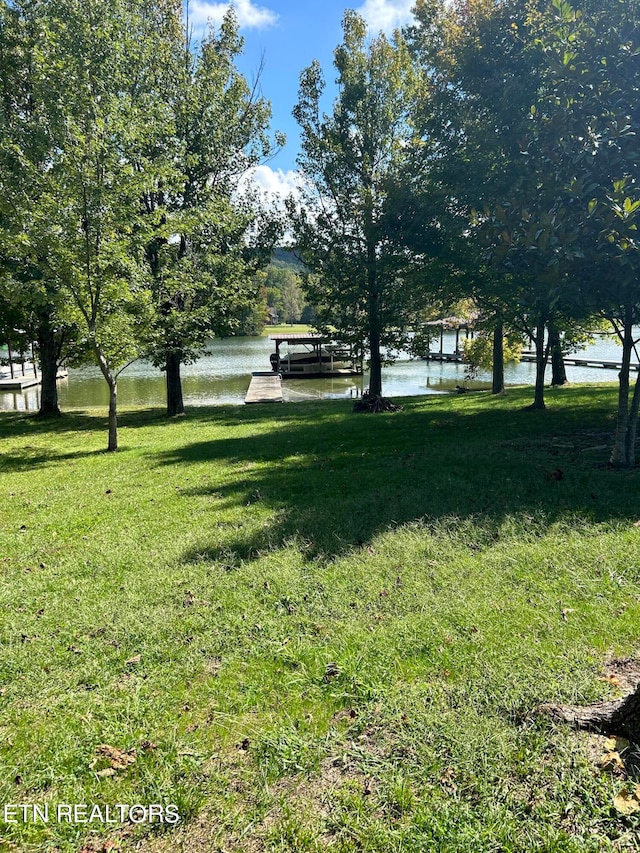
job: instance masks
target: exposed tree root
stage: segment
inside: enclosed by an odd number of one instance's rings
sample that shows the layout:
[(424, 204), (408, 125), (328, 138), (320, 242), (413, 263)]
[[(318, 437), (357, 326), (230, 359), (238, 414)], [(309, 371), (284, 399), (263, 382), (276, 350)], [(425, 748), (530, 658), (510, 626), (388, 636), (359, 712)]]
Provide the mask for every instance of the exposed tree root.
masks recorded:
[(632, 661), (622, 661), (610, 667), (614, 669), (619, 668), (621, 677), (613, 676), (614, 682), (632, 691), (627, 695), (615, 700), (597, 703), (589, 706), (575, 706), (551, 704), (540, 706), (539, 711), (548, 714), (556, 720), (570, 724), (578, 728), (623, 736), (633, 743), (640, 744), (640, 663)]
[(392, 412), (399, 411), (403, 408), (390, 400), (379, 395), (371, 395), (366, 391), (360, 400), (355, 402), (353, 408), (353, 412), (370, 412), (374, 413), (381, 412)]

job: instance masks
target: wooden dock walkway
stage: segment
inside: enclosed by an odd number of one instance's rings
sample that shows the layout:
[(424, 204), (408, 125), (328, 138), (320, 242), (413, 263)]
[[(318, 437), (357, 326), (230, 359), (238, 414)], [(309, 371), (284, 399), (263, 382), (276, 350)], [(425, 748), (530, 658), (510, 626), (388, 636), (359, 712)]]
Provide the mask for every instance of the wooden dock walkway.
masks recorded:
[[(564, 356), (564, 362), (566, 366), (578, 366), (601, 369), (620, 370), (622, 365), (620, 361), (595, 359), (591, 358), (582, 358), (571, 356)], [(424, 358), (427, 360), (449, 362), (462, 362), (462, 353), (433, 352)], [(521, 356), (521, 361), (528, 363), (535, 363), (536, 359), (536, 354), (530, 351), (524, 351)], [(630, 368), (631, 371), (640, 371), (640, 363), (631, 363)]]
[(281, 375), (274, 373), (253, 373), (248, 391), (245, 398), (245, 404), (258, 403), (283, 402), (282, 383)]
[[(621, 361), (586, 358), (582, 358), (571, 356), (564, 356), (564, 364), (567, 366), (579, 366), (602, 369), (608, 369), (620, 371), (622, 366)], [(522, 353), (521, 362), (536, 362), (536, 357), (535, 353), (526, 351)], [(630, 365), (630, 371), (636, 371), (640, 370), (640, 364), (632, 362)]]
[[(9, 367), (4, 367), (0, 368), (0, 392), (9, 391), (21, 391), (41, 384), (41, 376), (30, 363), (25, 363), (24, 367), (14, 366), (13, 377)], [(57, 375), (57, 379), (67, 378), (69, 372), (64, 368), (59, 368)]]

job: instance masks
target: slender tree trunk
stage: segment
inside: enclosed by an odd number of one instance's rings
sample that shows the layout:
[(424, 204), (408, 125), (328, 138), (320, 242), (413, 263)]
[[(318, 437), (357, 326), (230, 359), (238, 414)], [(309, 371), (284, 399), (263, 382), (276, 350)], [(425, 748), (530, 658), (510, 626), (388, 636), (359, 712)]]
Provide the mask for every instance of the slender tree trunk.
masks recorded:
[(380, 330), (379, 299), (377, 291), (377, 286), (375, 264), (375, 247), (369, 247), (368, 256), (368, 269), (367, 273), (368, 283), (368, 312), (370, 355), (370, 371), (369, 394), (373, 396), (382, 396), (382, 378), (381, 371), (382, 363), (380, 347)]
[(380, 337), (377, 327), (370, 330), (370, 370), (369, 393), (372, 396), (382, 396), (381, 358), (380, 345)]
[(625, 313), (622, 344), (622, 362), (619, 374), (618, 403), (615, 438), (610, 459), (610, 464), (615, 467), (628, 467), (629, 463), (627, 452), (627, 438), (629, 423), (630, 366), (633, 347), (633, 332), (632, 328), (633, 312), (631, 306), (626, 306)]
[(567, 383), (567, 378), (559, 331), (552, 322), (549, 325), (549, 343), (551, 359), (552, 373), (551, 386), (560, 386)]
[(117, 417), (117, 379), (113, 375), (109, 381), (109, 409), (108, 432), (108, 451), (113, 452), (117, 450), (118, 446)]
[(640, 371), (635, 382), (631, 406), (629, 414), (629, 420), (626, 439), (626, 447), (627, 463), (629, 467), (635, 466), (635, 456), (638, 419), (640, 410)]
[[(381, 396), (382, 392), (381, 359), (379, 321), (377, 293), (372, 292), (373, 288), (370, 284), (370, 290), (368, 302), (370, 353), (370, 370), (369, 393), (372, 396)], [(369, 278), (373, 277), (370, 273)]]
[(60, 412), (57, 385), (58, 350), (55, 332), (51, 323), (51, 316), (47, 313), (42, 313), (38, 326), (38, 347), (41, 377), (40, 404), (39, 415), (43, 417), (60, 416)]
[(534, 401), (530, 408), (542, 410), (546, 408), (544, 398), (544, 383), (547, 360), (547, 350), (545, 346), (545, 319), (541, 318), (537, 325), (535, 341), (536, 357), (536, 377), (535, 384)]
[(382, 375), (381, 371), (382, 363), (380, 348), (380, 296), (378, 288), (378, 263), (376, 251), (376, 232), (373, 214), (374, 207), (371, 191), (372, 183), (372, 175), (368, 173), (365, 177), (366, 192), (363, 218), (364, 232), (366, 240), (367, 312), (368, 316), (370, 355), (370, 372), (369, 393), (370, 397), (382, 397)]
[(117, 375), (112, 372), (101, 348), (94, 339), (93, 343), (93, 347), (99, 367), (109, 387), (109, 406), (108, 429), (108, 452), (115, 452), (118, 447), (117, 420)]
[(182, 391), (180, 370), (181, 364), (181, 354), (176, 352), (171, 352), (167, 357), (165, 368), (166, 374), (167, 410), (167, 414), (169, 417), (184, 414), (184, 408)]
[(492, 371), (492, 394), (500, 394), (504, 392), (504, 329), (502, 323), (498, 323), (494, 328), (493, 333), (493, 348)]

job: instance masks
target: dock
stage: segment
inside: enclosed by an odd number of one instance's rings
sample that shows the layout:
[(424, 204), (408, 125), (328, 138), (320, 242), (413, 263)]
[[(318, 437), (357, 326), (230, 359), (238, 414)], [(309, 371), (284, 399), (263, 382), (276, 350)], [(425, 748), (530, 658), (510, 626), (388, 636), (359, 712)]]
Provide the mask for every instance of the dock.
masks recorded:
[(245, 399), (245, 404), (260, 403), (283, 403), (282, 380), (280, 375), (276, 373), (259, 373), (252, 373), (251, 381)]
[(462, 362), (462, 352), (449, 353), (441, 351), (434, 351), (422, 357), (423, 359), (429, 361), (452, 362)]
[[(9, 391), (21, 391), (41, 384), (41, 377), (31, 363), (26, 363), (18, 369), (12, 371), (8, 368), (0, 368), (0, 392)], [(57, 374), (57, 379), (67, 378), (69, 372), (64, 368), (59, 368)]]
[[(565, 366), (579, 366), (591, 368), (608, 369), (621, 371), (622, 366), (622, 362), (614, 360), (606, 360), (568, 356), (563, 356)], [(521, 362), (536, 362), (536, 356), (534, 352), (526, 351), (521, 354)], [(636, 371), (640, 370), (640, 364), (633, 361), (630, 365), (630, 371)]]
[[(564, 362), (565, 366), (578, 366), (599, 369), (607, 369), (620, 371), (622, 366), (621, 361), (595, 359), (589, 358), (582, 358), (571, 356), (564, 356)], [(455, 352), (451, 353), (443, 352), (431, 352), (428, 356), (424, 356), (424, 360), (446, 362), (453, 362), (457, 363), (462, 362), (463, 357), (461, 352)], [(535, 363), (536, 359), (535, 353), (530, 351), (526, 351), (521, 354), (520, 361), (524, 363)], [(636, 362), (630, 363), (630, 371), (640, 371), (640, 364)]]

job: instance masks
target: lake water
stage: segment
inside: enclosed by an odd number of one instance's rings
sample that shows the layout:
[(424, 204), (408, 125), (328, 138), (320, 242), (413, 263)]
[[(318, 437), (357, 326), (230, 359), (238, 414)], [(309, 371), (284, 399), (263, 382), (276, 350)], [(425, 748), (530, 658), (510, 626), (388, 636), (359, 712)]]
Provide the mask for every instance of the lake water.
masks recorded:
[[(268, 337), (219, 339), (212, 341), (209, 353), (193, 365), (184, 366), (182, 371), (185, 406), (243, 404), (252, 371), (269, 371), (269, 355), (274, 347)], [(385, 395), (390, 397), (445, 393), (464, 383), (466, 368), (460, 364), (405, 359), (383, 369), (383, 387)], [(119, 406), (163, 406), (166, 402), (164, 374), (147, 362), (139, 361), (128, 367), (118, 381)], [(108, 387), (96, 366), (69, 370), (68, 378), (59, 382), (60, 406), (64, 409), (108, 406)], [(361, 377), (286, 380), (283, 384), (285, 401), (290, 402), (322, 398), (346, 398), (359, 396), (368, 385), (367, 373)], [(0, 392), (0, 410), (38, 411), (39, 403), (39, 388), (35, 387), (21, 392)], [(569, 382), (617, 381), (617, 370), (567, 366)], [(505, 368), (505, 379), (508, 384), (533, 384), (535, 377), (535, 365), (529, 362)], [(620, 356), (620, 347), (610, 339), (600, 339), (585, 350), (584, 355), (605, 360), (617, 360)], [(490, 387), (490, 374), (479, 374), (476, 380), (467, 383), (468, 387)], [(455, 334), (444, 334), (444, 351), (451, 352), (455, 347)]]

